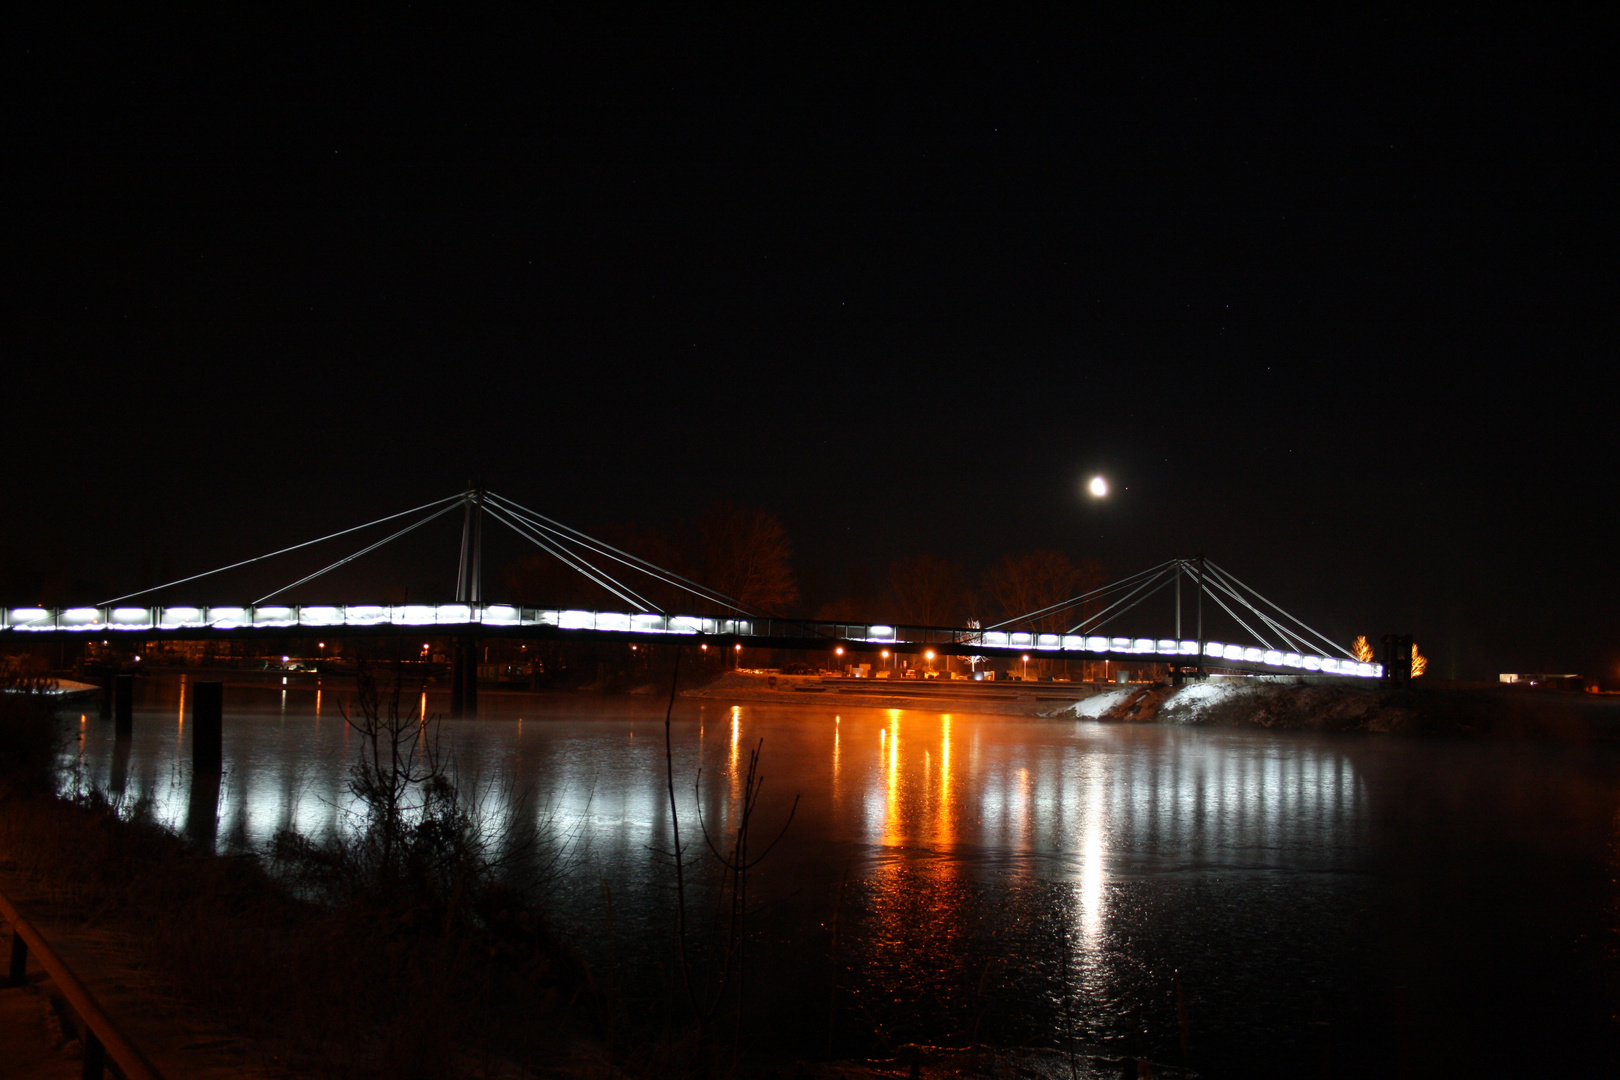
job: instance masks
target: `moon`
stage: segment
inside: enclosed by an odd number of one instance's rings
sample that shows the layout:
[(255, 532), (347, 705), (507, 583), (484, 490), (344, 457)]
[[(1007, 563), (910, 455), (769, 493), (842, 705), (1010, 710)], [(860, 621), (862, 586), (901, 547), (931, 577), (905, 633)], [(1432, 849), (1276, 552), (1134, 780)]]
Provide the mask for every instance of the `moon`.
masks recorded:
[(1091, 495), (1095, 497), (1105, 497), (1109, 492), (1109, 487), (1108, 483), (1104, 477), (1099, 475), (1094, 477), (1089, 481), (1088, 490)]

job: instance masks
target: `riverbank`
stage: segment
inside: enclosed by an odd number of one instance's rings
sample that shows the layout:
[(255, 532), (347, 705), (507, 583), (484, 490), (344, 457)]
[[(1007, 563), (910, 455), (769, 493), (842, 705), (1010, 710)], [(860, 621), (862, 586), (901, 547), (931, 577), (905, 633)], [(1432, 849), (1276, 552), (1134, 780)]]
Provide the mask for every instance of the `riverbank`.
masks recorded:
[(979, 683), (962, 680), (881, 680), (728, 672), (701, 688), (682, 692), (684, 697), (741, 702), (941, 711), (1121, 723), (1140, 723), (1389, 734), (1597, 740), (1620, 740), (1620, 696), (1548, 691), (1505, 686), (1422, 686), (1397, 691), (1373, 685), (1325, 682), (1310, 684), (1252, 679), (1216, 679), (1174, 687), (1161, 684), (1126, 685), (1042, 682)]
[(1620, 741), (1620, 697), (1502, 687), (1413, 687), (1402, 690), (1335, 684), (1304, 685), (1256, 680), (1214, 680), (1177, 687), (1149, 686), (1110, 689), (1045, 715), (1110, 722), (1175, 724), (1335, 732)]

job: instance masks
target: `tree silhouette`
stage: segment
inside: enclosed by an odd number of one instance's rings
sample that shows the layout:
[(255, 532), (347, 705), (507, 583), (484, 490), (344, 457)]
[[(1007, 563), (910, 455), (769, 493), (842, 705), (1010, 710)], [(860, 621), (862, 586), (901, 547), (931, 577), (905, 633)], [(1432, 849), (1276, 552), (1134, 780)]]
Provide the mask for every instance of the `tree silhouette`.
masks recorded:
[(713, 503), (697, 517), (694, 529), (701, 583), (728, 595), (747, 607), (781, 614), (798, 601), (798, 586), (791, 568), (792, 546), (780, 521), (766, 510), (729, 501)]
[(900, 559), (891, 564), (888, 577), (891, 603), (899, 621), (905, 624), (923, 626), (961, 626), (972, 606), (972, 598), (965, 573), (960, 566), (926, 553)]
[[(1064, 552), (1041, 550), (1006, 558), (986, 574), (983, 592), (996, 616), (990, 622), (1016, 618), (1071, 598), (1103, 583), (1104, 573), (1101, 565), (1090, 559), (1076, 565)], [(1016, 623), (1019, 628), (1045, 632), (1064, 632), (1087, 614), (1082, 610), (1068, 610)]]

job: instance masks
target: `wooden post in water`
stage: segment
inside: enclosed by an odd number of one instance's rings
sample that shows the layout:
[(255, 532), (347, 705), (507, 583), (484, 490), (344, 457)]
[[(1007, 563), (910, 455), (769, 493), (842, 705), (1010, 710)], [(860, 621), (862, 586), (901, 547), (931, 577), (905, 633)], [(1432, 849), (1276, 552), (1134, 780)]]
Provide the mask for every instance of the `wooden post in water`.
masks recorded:
[(192, 684), (192, 741), (194, 774), (218, 775), (222, 773), (222, 699), (223, 683), (218, 681), (203, 681)]
[(478, 667), (477, 640), (468, 636), (456, 638), (454, 646), (451, 667), (451, 716), (456, 717), (476, 717), (478, 709), (477, 688)]
[(131, 674), (119, 674), (114, 677), (114, 696), (115, 736), (120, 737), (128, 737), (132, 734), (133, 712), (133, 693), (135, 676)]

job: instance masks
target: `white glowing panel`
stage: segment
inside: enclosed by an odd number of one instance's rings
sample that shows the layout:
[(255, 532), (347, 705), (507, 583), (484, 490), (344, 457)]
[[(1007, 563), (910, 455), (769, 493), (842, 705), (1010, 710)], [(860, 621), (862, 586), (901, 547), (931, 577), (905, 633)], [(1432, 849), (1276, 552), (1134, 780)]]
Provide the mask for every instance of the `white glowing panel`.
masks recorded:
[(1340, 668), (1340, 661), (1333, 658), (1324, 658), (1321, 662), (1321, 670), (1325, 672), (1330, 672), (1337, 673)]
[(636, 614), (631, 617), (632, 629), (643, 632), (663, 632), (666, 628), (665, 617), (655, 614)]
[(1080, 635), (1065, 635), (1062, 640), (1062, 648), (1066, 650), (1080, 650), (1085, 648), (1085, 638)]
[(1373, 664), (1374, 669), (1373, 673), (1375, 677), (1382, 678), (1384, 675), (1384, 666), (1381, 664)]
[(1156, 649), (1156, 644), (1154, 639), (1148, 638), (1137, 638), (1132, 641), (1131, 646), (1131, 651), (1137, 653), (1153, 653)]
[(1093, 635), (1086, 638), (1086, 646), (1087, 650), (1095, 652), (1107, 652), (1109, 648), (1109, 643), (1107, 638), (1103, 636)]
[(1029, 647), (1033, 641), (1033, 635), (1028, 632), (1014, 632), (1010, 634), (1010, 643), (1012, 647)]
[(559, 626), (562, 612), (554, 610), (543, 610), (536, 613), (535, 624), (543, 626)]
[(614, 613), (597, 613), (595, 629), (603, 631), (611, 631), (626, 632), (631, 629), (631, 619), (628, 614)]
[(1318, 671), (1322, 670), (1322, 659), (1317, 656), (1308, 654), (1303, 657), (1303, 665), (1306, 670), (1313, 671)]
[(63, 611), (58, 620), (58, 625), (71, 629), (97, 629), (104, 625), (100, 609), (94, 608), (79, 608)]
[(298, 620), (301, 625), (308, 626), (331, 626), (342, 625), (344, 621), (343, 613), (339, 608), (332, 606), (304, 606), (298, 610)]
[(1289, 652), (1284, 655), (1282, 662), (1284, 666), (1295, 668), (1300, 668), (1303, 663), (1303, 659), (1299, 653)]
[(1369, 662), (1362, 662), (1357, 664), (1357, 673), (1363, 677), (1376, 677), (1378, 673), (1373, 664)]
[(228, 628), (246, 625), (249, 617), (246, 609), (239, 607), (211, 607), (208, 612), (208, 618), (209, 624), (216, 627)]
[(292, 608), (284, 606), (264, 606), (254, 608), (253, 619), (253, 625), (257, 627), (288, 627), (296, 625), (296, 617)]
[(387, 621), (389, 617), (388, 609), (378, 605), (356, 605), (345, 608), (345, 623), (349, 625), (365, 626), (376, 625)]
[(1215, 642), (1206, 642), (1204, 651), (1206, 656), (1219, 659), (1224, 656), (1224, 647), (1221, 643)]
[(176, 628), (201, 626), (205, 621), (205, 613), (200, 609), (193, 607), (177, 607), (164, 608), (160, 614), (158, 624), (161, 628), (172, 629)]
[(148, 608), (117, 608), (112, 611), (109, 620), (109, 626), (118, 629), (149, 629), (153, 627), (152, 614)]
[(1222, 658), (1230, 660), (1241, 660), (1243, 657), (1243, 650), (1241, 646), (1233, 645), (1226, 645), (1222, 653)]
[(1264, 654), (1263, 661), (1265, 664), (1273, 666), (1282, 666), (1284, 657), (1282, 652), (1278, 650), (1267, 650)]
[(1250, 647), (1243, 650), (1243, 654), (1242, 658), (1247, 662), (1255, 663), (1262, 662), (1264, 655), (1264, 651), (1257, 647)]
[(486, 605), (483, 611), (482, 623), (493, 625), (519, 625), (521, 621), (521, 613), (517, 607), (506, 605)]
[(435, 610), (436, 621), (441, 624), (457, 625), (471, 623), (473, 620), (471, 607), (463, 604), (451, 604), (447, 605), (438, 605)]
[(1110, 651), (1127, 653), (1131, 651), (1131, 639), (1124, 637), (1114, 637), (1110, 639)]
[(983, 636), (983, 644), (987, 646), (1000, 647), (1006, 647), (1009, 643), (1009, 636), (1006, 632), (994, 631), (988, 631)]
[(670, 619), (670, 631), (674, 633), (687, 634), (696, 634), (702, 632), (702, 620), (692, 616), (675, 616)]
[(894, 640), (896, 633), (895, 627), (882, 625), (873, 625), (868, 628), (868, 633), (869, 639), (876, 640)]
[(1179, 651), (1179, 644), (1176, 640), (1170, 639), (1160, 639), (1157, 643), (1157, 650), (1160, 654), (1169, 655), (1176, 655)]
[(1037, 636), (1035, 647), (1041, 649), (1058, 649), (1060, 646), (1060, 637), (1056, 634), (1041, 634)]
[(1179, 654), (1189, 656), (1196, 656), (1199, 652), (1199, 643), (1195, 641), (1184, 641), (1179, 642)]
[(579, 610), (568, 610), (560, 613), (559, 626), (565, 629), (595, 629), (595, 615), (591, 612)]
[(9, 625), (21, 627), (50, 621), (50, 612), (42, 608), (20, 608), (11, 610), (8, 619)]
[(435, 608), (427, 605), (404, 605), (393, 608), (393, 624), (398, 625), (409, 625), (413, 626), (432, 625), (435, 620)]

